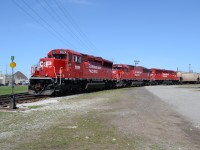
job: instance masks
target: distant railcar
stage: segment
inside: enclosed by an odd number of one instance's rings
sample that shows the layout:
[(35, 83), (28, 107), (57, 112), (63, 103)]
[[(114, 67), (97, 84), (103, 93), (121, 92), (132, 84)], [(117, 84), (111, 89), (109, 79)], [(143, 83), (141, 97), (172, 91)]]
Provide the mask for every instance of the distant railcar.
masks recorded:
[(181, 83), (200, 83), (200, 74), (199, 73), (187, 72), (178, 72), (177, 75)]

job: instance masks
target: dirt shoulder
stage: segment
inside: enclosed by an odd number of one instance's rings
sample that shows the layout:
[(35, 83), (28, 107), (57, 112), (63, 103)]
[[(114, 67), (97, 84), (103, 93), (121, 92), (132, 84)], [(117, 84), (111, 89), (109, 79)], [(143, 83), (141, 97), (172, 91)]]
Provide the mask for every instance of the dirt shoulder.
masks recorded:
[(121, 134), (125, 134), (131, 137), (135, 137), (136, 136), (141, 138), (145, 140), (144, 147), (142, 148), (146, 149), (150, 148), (157, 149), (200, 149), (199, 138), (200, 140), (200, 133), (198, 129), (192, 126), (192, 123), (184, 119), (184, 117), (177, 113), (175, 107), (172, 106), (162, 101), (157, 97), (152, 94), (147, 90), (143, 87), (139, 88), (135, 88), (134, 90), (131, 89), (124, 92), (110, 107), (111, 109), (107, 111), (105, 115), (107, 116), (109, 123), (117, 127)]
[(154, 149), (175, 149), (184, 150), (193, 149), (191, 150), (200, 149), (200, 145), (197, 140), (200, 139), (200, 134), (199, 130), (195, 128), (182, 116), (175, 111), (174, 107), (162, 101), (157, 97), (150, 93), (144, 86), (140, 88), (132, 88), (112, 90), (66, 97), (50, 100), (53, 103), (40, 103), (35, 106), (28, 105), (23, 107), (15, 112), (0, 112), (0, 123), (1, 127), (0, 132), (0, 146), (4, 149), (18, 149), (22, 150), (29, 149), (99, 149)]

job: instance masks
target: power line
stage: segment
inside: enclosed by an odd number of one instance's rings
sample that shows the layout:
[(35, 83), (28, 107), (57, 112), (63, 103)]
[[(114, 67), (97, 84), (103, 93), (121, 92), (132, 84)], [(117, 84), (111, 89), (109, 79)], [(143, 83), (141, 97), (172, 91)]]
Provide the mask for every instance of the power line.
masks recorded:
[(72, 44), (68, 41), (58, 32), (45, 20), (33, 9), (32, 9), (28, 3), (24, 0), (22, 0), (25, 5), (31, 10), (32, 10), (32, 13), (33, 11), (36, 15), (37, 16), (46, 24), (53, 30), (51, 31), (54, 31), (60, 38), (68, 43), (68, 44), (72, 45), (74, 44)]
[[(65, 39), (60, 33), (59, 33), (46, 21), (33, 9), (30, 7), (30, 5), (23, 0), (22, 0), (25, 5), (38, 17), (41, 19), (39, 20), (42, 20), (49, 28), (48, 28), (45, 26), (33, 16), (24, 8), (20, 5), (14, 0), (12, 2), (19, 8), (24, 12), (36, 22), (39, 24), (50, 33), (54, 36), (55, 36), (61, 41), (67, 45), (72, 45), (71, 43), (66, 40)], [(51, 30), (49, 30), (50, 27)]]
[(60, 9), (63, 13), (64, 15), (67, 19), (68, 20), (69, 20), (72, 25), (76, 30), (82, 37), (84, 39), (86, 39), (87, 43), (87, 44), (91, 45), (94, 49), (98, 49), (96, 47), (89, 39), (83, 31), (81, 31), (80, 27), (77, 25), (75, 21), (65, 7), (63, 7), (63, 6), (60, 1), (61, 0), (56, 1), (58, 0), (55, 0), (55, 1)]
[[(65, 28), (66, 28), (70, 31), (69, 33), (75, 38), (86, 48), (86, 47), (89, 48), (88, 50), (90, 50), (89, 46), (90, 48), (90, 46), (95, 49), (97, 49), (95, 46), (81, 30), (69, 13), (62, 5), (60, 1), (54, 1), (59, 9), (64, 15), (71, 24), (72, 26), (84, 40), (81, 39), (72, 29), (59, 15), (48, 3), (46, 0), (44, 0), (44, 1), (48, 7), (52, 10), (54, 15), (52, 15), (52, 13), (42, 5), (41, 6), (47, 11), (51, 13), (48, 13), (51, 17), (57, 20), (59, 20), (63, 23)], [(26, 5), (27, 8), (33, 12), (35, 16), (34, 16), (19, 4), (17, 1), (13, 0), (12, 2), (24, 12), (31, 18), (36, 22), (39, 24), (46, 30), (54, 36), (55, 36), (61, 41), (67, 45), (72, 45), (70, 46), (75, 47), (74, 45), (65, 39), (65, 37), (63, 37), (63, 35), (56, 31), (55, 28), (44, 19), (40, 16), (40, 14), (33, 9), (25, 0), (22, 0), (23, 4)], [(61, 25), (62, 25), (59, 21), (57, 22)], [(55, 14), (56, 16), (56, 17), (54, 16)], [(37, 19), (39, 18), (40, 20)], [(42, 21), (43, 23), (40, 22)], [(44, 25), (45, 24), (47, 25)]]
[[(85, 43), (75, 34), (77, 33), (74, 33), (70, 26), (64, 21), (63, 20), (59, 15), (57, 12), (57, 11), (54, 10), (51, 6), (52, 5), (48, 5), (50, 4), (45, 0), (44, 1), (48, 7), (51, 11), (50, 11), (47, 9), (42, 5), (43, 8), (49, 12), (49, 14), (53, 19), (58, 20), (60, 20), (57, 22), (62, 26), (64, 26), (64, 28), (69, 30), (68, 34), (69, 32), (70, 34), (73, 38), (78, 40), (80, 44), (83, 44), (81, 45), (88, 49), (87, 45), (85, 45)], [(59, 21), (60, 21), (64, 24), (61, 24)], [(52, 13), (53, 12), (55, 13)]]

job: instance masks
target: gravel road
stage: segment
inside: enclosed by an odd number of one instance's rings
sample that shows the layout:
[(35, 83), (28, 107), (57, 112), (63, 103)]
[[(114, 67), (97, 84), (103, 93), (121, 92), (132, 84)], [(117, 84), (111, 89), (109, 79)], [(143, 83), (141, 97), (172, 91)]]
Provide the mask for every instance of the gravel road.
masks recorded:
[(182, 115), (186, 117), (192, 122), (195, 127), (200, 128), (200, 90), (196, 88), (182, 88), (179, 86), (152, 86), (150, 87), (145, 87), (145, 88), (156, 96), (160, 98), (160, 100), (161, 100), (173, 106), (175, 110), (179, 112)]

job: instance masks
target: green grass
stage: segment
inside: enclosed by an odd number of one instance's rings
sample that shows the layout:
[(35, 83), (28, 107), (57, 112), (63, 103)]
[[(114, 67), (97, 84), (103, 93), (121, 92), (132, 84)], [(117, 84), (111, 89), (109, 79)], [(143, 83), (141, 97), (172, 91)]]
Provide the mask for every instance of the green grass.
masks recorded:
[[(104, 124), (102, 119), (96, 116), (96, 112), (91, 112), (86, 115), (75, 116), (72, 121), (67, 117), (63, 117), (61, 122), (51, 127), (38, 135), (33, 135), (35, 136), (34, 140), (30, 140), (22, 144), (18, 145), (15, 149), (25, 150), (28, 149), (36, 150), (41, 149), (39, 150), (48, 149), (84, 149), (84, 150), (95, 149), (99, 150), (106, 149), (139, 149), (143, 141), (138, 137), (130, 138), (116, 133), (116, 128), (112, 126), (109, 127)], [(69, 128), (69, 126), (74, 126), (77, 128)]]
[[(0, 86), (0, 95), (11, 94), (12, 92), (12, 86)], [(28, 86), (26, 85), (22, 86), (14, 86), (14, 93), (19, 93), (28, 92)]]
[(34, 106), (28, 106), (29, 109), (37, 109), (43, 107), (42, 105), (38, 105)]

